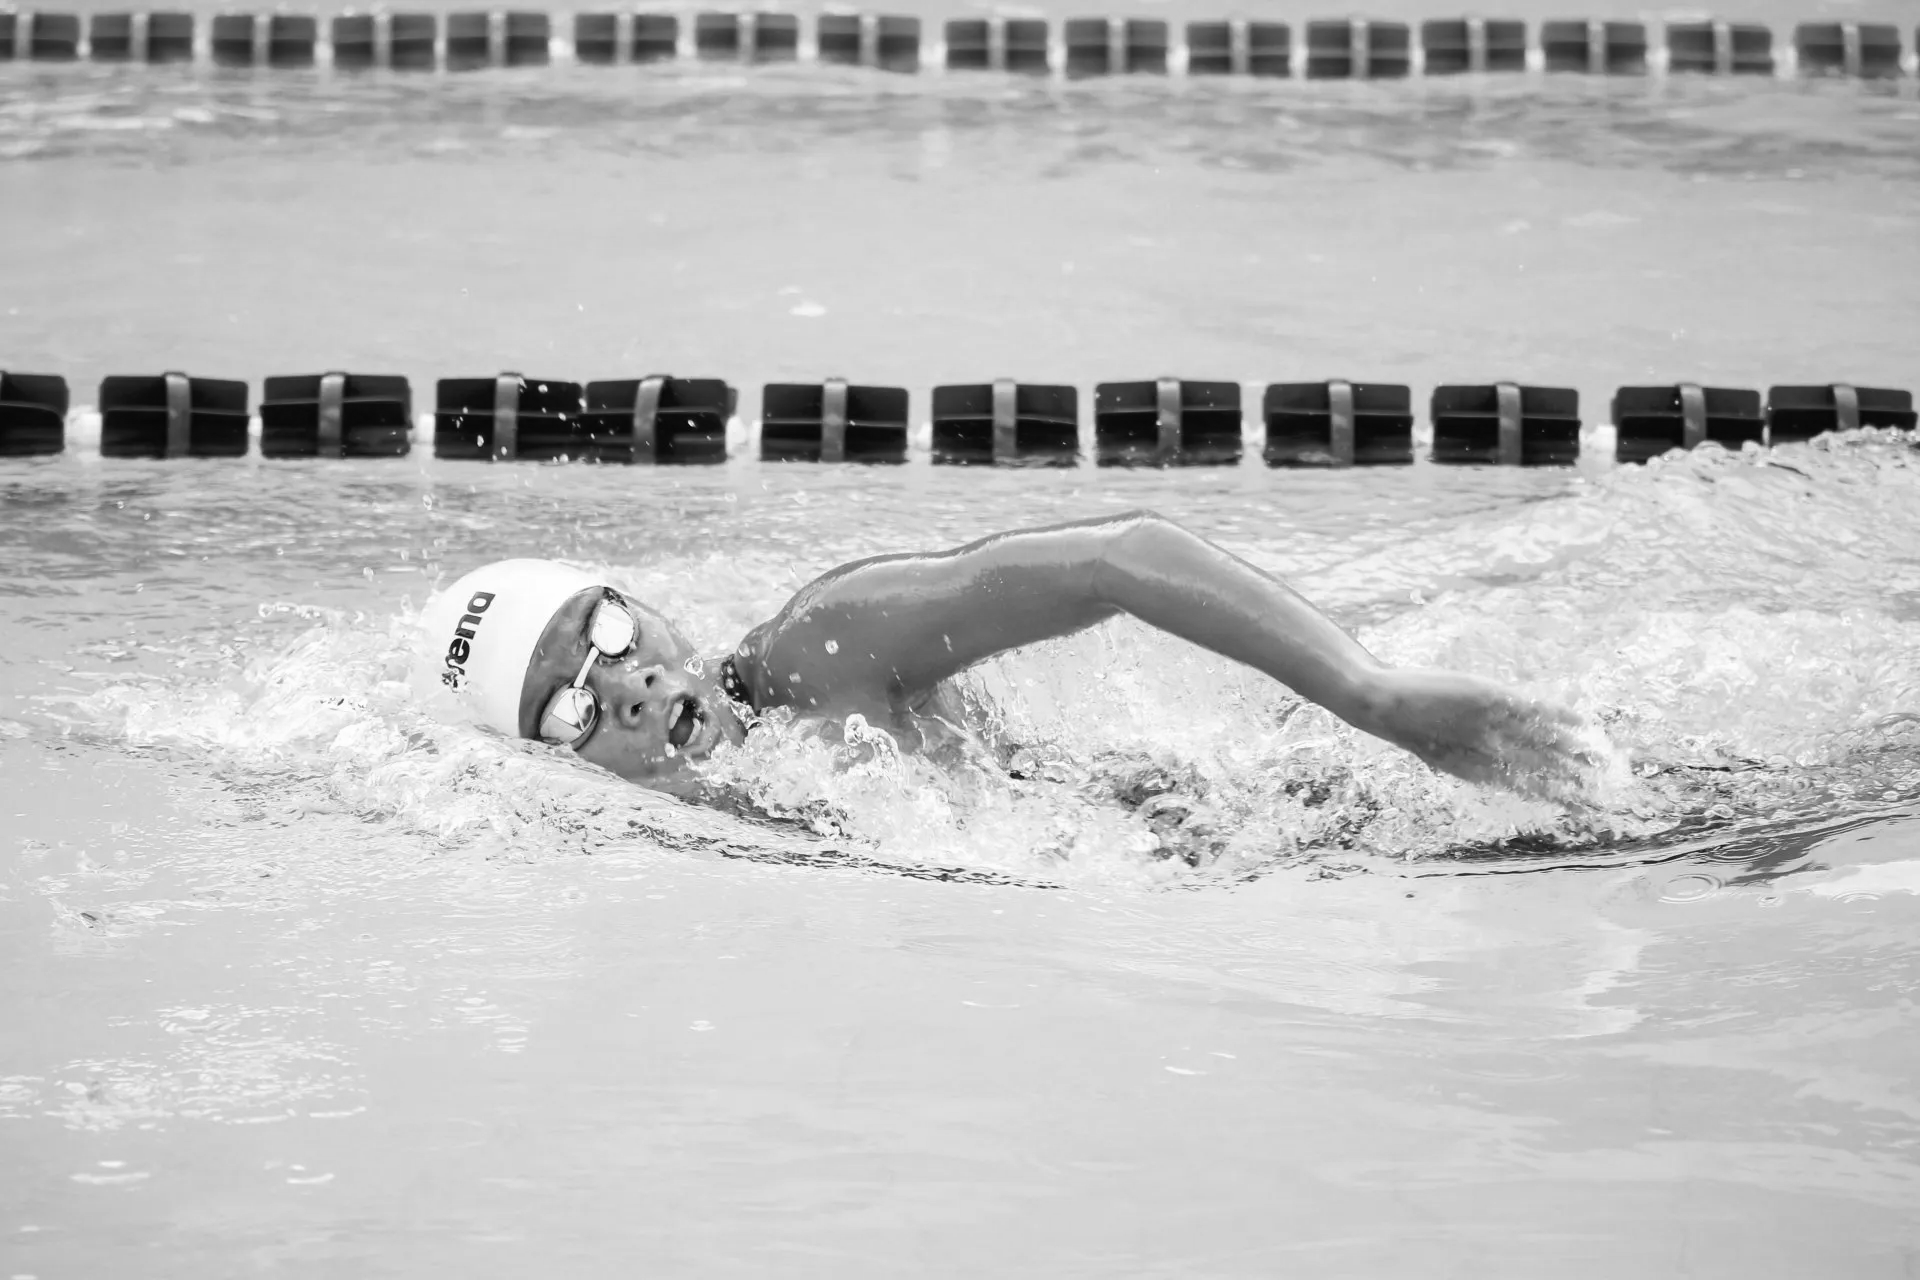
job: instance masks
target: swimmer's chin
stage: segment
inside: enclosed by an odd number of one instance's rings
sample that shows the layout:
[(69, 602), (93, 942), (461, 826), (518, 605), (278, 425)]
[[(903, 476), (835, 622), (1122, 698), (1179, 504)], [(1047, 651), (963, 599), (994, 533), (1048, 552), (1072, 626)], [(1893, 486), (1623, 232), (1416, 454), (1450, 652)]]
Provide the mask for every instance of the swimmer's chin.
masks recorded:
[(668, 760), (657, 762), (630, 762), (612, 763), (574, 756), (578, 763), (591, 769), (603, 771), (631, 784), (686, 799), (696, 798), (709, 788), (702, 766), (712, 753), (703, 750), (697, 756), (688, 752), (683, 752)]

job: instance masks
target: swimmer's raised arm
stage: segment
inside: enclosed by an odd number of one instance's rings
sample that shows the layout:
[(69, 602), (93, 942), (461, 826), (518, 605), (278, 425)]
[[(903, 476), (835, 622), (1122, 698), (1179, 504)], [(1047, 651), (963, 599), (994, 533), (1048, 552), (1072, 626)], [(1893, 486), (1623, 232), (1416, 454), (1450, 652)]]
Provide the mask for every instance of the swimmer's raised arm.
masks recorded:
[(830, 713), (898, 709), (940, 681), (1000, 652), (1076, 631), (1123, 613), (1263, 672), (1350, 723), (1459, 776), (1549, 793), (1567, 792), (1592, 763), (1572, 737), (1575, 718), (1476, 677), (1386, 667), (1341, 628), (1281, 581), (1172, 522), (1148, 512), (1000, 534), (945, 552), (877, 556), (834, 569), (805, 587), (772, 619), (751, 631), (734, 657), (759, 706), (788, 705)]
[(844, 701), (905, 700), (997, 653), (1080, 630), (1123, 612), (1263, 671), (1348, 719), (1364, 716), (1366, 673), (1378, 665), (1356, 641), (1281, 582), (1164, 518), (1146, 512), (1129, 515), (1002, 533), (945, 552), (880, 555), (833, 569), (798, 592), (775, 618), (757, 628), (741, 646), (757, 667), (756, 702), (828, 709)]

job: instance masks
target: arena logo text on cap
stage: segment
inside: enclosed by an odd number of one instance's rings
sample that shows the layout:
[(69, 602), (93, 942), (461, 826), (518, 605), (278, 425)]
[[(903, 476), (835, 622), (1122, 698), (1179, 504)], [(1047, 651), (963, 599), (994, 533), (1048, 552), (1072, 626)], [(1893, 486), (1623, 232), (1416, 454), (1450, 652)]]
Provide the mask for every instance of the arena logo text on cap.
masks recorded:
[(411, 679), (416, 699), (436, 718), (480, 724), (509, 736), (521, 736), (519, 709), (527, 675), (540, 640), (558, 610), (579, 592), (608, 586), (603, 577), (551, 560), (517, 559), (492, 562), (468, 573), (431, 598), (423, 608)]
[(448, 647), (445, 661), (447, 669), (440, 678), (449, 687), (457, 691), (465, 674), (464, 667), (471, 653), (470, 644), (483, 620), (480, 615), (485, 613), (495, 598), (495, 593), (482, 591), (474, 593), (467, 603), (466, 612), (458, 621), (453, 638)]

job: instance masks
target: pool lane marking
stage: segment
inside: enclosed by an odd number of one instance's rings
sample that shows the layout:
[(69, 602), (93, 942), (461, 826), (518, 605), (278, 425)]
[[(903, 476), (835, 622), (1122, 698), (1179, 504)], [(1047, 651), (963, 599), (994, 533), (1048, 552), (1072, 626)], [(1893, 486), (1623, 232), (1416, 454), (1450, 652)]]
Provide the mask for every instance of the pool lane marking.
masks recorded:
[(522, 379), (516, 374), (502, 374), (497, 377), (495, 386), (492, 452), (494, 460), (505, 460), (518, 458), (517, 410)]
[(1860, 429), (1860, 407), (1857, 389), (1848, 383), (1832, 384), (1832, 392), (1836, 414), (1835, 431), (1850, 431)]
[(845, 458), (845, 440), (848, 421), (848, 382), (842, 378), (830, 378), (823, 384), (820, 437), (820, 462), (843, 462)]
[(1018, 456), (1017, 431), (1017, 384), (1011, 379), (998, 379), (992, 385), (992, 456), (995, 463), (1011, 461)]
[(1179, 455), (1183, 442), (1183, 412), (1181, 383), (1178, 379), (1160, 378), (1156, 385), (1157, 462), (1163, 465), (1169, 464)]
[(612, 57), (613, 64), (617, 66), (629, 65), (632, 60), (632, 47), (634, 35), (634, 13), (631, 9), (623, 8), (615, 11), (613, 37), (614, 45)]
[(1520, 466), (1523, 456), (1523, 441), (1522, 432), (1523, 412), (1521, 391), (1518, 385), (1510, 382), (1496, 383), (1496, 394), (1498, 414), (1498, 447), (1497, 462), (1504, 466)]
[(636, 389), (636, 397), (630, 429), (630, 461), (635, 464), (656, 462), (658, 457), (657, 416), (665, 379), (659, 376), (652, 376), (642, 380)]
[[(1228, 21), (1230, 75), (1251, 75), (1251, 34), (1249, 21), (1243, 17)], [(1190, 49), (1188, 55), (1190, 61)]]
[(345, 457), (345, 447), (343, 421), (343, 407), (345, 375), (337, 372), (323, 375), (320, 382), (317, 412), (317, 436), (316, 441), (317, 457)]
[(1327, 390), (1330, 420), (1329, 425), (1329, 447), (1336, 466), (1351, 466), (1355, 461), (1355, 408), (1353, 387), (1349, 381), (1335, 379), (1327, 382)]
[(1692, 383), (1681, 383), (1677, 388), (1680, 400), (1683, 433), (1682, 448), (1691, 449), (1706, 440), (1706, 409), (1703, 389), (1700, 385)]
[(171, 372), (164, 375), (167, 405), (165, 457), (172, 458), (186, 456), (190, 449), (191, 419), (191, 384), (184, 374)]

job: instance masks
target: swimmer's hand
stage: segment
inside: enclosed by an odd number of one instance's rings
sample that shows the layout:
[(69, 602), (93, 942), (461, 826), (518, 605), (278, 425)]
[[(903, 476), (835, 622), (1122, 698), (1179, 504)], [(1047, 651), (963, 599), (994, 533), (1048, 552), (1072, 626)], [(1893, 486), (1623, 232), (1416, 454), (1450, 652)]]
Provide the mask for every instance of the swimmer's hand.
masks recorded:
[(1592, 797), (1602, 769), (1604, 744), (1579, 716), (1562, 707), (1537, 701), (1485, 679), (1441, 670), (1387, 669), (1378, 673), (1379, 686), (1372, 700), (1373, 722), (1362, 727), (1414, 754), (1434, 768), (1475, 783), (1489, 784), (1538, 798), (1575, 802)]

